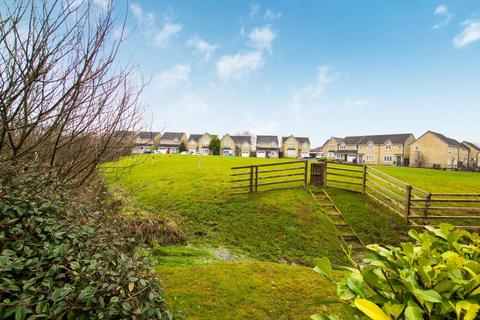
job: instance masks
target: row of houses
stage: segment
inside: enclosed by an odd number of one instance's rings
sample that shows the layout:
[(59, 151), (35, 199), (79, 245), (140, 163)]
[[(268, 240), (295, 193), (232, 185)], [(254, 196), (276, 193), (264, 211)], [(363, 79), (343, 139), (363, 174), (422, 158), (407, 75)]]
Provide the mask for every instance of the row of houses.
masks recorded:
[(403, 134), (369, 135), (362, 136), (332, 137), (326, 141), (322, 147), (314, 150), (322, 155), (329, 160), (366, 164), (390, 165), (405, 166), (424, 167), (444, 169), (475, 169), (480, 168), (480, 147), (470, 142), (465, 141), (461, 142), (436, 132), (428, 131), (417, 139), (411, 133)]
[[(257, 135), (255, 138), (255, 144), (252, 143), (252, 136), (244, 135), (233, 135), (225, 134), (220, 140), (220, 154), (224, 156), (231, 156), (246, 157), (255, 156), (261, 158), (296, 157), (303, 157), (305, 158), (310, 156), (310, 141), (308, 137), (298, 137), (291, 135), (287, 137), (281, 137), (280, 141), (278, 136), (268, 135)], [(140, 132), (135, 137), (135, 146), (132, 153), (141, 153), (148, 152), (154, 149), (163, 154), (176, 154), (185, 151), (191, 154), (208, 155), (212, 153), (209, 147), (211, 139), (216, 135), (210, 133), (198, 134), (191, 134), (187, 137), (186, 133), (182, 132), (167, 132), (163, 133), (155, 132)]]

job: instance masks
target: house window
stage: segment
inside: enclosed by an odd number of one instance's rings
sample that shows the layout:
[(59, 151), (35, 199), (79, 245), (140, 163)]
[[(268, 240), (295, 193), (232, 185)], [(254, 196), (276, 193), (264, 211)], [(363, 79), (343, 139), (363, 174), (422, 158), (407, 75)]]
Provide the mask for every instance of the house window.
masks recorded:
[(287, 146), (290, 148), (294, 148), (294, 144), (292, 143), (291, 143)]
[(392, 160), (392, 156), (384, 156), (384, 162), (391, 162)]
[(369, 149), (367, 150), (372, 150), (373, 148), (373, 144), (371, 143), (369, 143), (367, 148)]
[(338, 148), (341, 150), (345, 150), (346, 146), (345, 148), (345, 145), (342, 145)]
[(390, 143), (388, 143), (385, 145), (385, 149), (387, 150), (391, 150), (392, 146)]
[(366, 157), (366, 161), (373, 161), (374, 159), (374, 157), (372, 156), (367, 155)]
[(416, 145), (415, 148), (416, 151), (419, 151), (420, 147), (419, 149), (419, 145)]
[(223, 145), (225, 146), (223, 147), (229, 147), (229, 142), (227, 141), (226, 142), (225, 141)]
[(275, 148), (276, 147), (276, 143), (274, 142), (272, 142), (271, 145), (272, 148)]
[(176, 143), (180, 142), (179, 141), (179, 139), (178, 138), (174, 138), (173, 142)]

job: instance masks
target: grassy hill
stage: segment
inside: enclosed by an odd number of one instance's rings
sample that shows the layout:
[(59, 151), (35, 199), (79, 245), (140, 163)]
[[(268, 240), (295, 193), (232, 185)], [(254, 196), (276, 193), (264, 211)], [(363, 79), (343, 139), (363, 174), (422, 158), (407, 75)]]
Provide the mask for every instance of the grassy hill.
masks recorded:
[[(339, 240), (318, 204), (312, 201), (311, 195), (300, 188), (295, 190), (277, 190), (250, 195), (230, 196), (230, 167), (256, 163), (264, 163), (271, 160), (251, 158), (236, 158), (172, 155), (143, 156), (142, 162), (122, 172), (116, 178), (113, 174), (108, 176), (114, 187), (128, 191), (142, 209), (165, 216), (176, 221), (187, 235), (190, 244), (227, 248), (236, 254), (262, 260), (290, 262), (311, 265), (315, 258), (326, 255), (336, 262), (344, 262)], [(123, 159), (118, 165), (127, 166), (130, 161), (138, 161), (139, 157)]]
[(336, 313), (344, 319), (351, 319), (352, 310), (338, 303), (334, 293), (335, 288), (313, 272), (311, 267), (316, 257), (328, 256), (336, 264), (346, 263), (336, 232), (319, 205), (301, 188), (289, 190), (278, 190), (249, 195), (232, 196), (229, 183), (230, 167), (286, 160), (170, 155), (143, 155), (125, 158), (114, 165), (117, 169), (113, 171), (105, 167), (111, 188), (131, 200), (132, 211), (141, 214), (145, 212), (162, 216), (177, 223), (187, 236), (187, 244), (183, 246), (154, 247), (152, 251), (157, 261), (156, 269), (160, 274), (166, 293), (167, 302), (172, 309), (183, 312), (191, 319), (306, 319), (313, 313), (324, 311)]

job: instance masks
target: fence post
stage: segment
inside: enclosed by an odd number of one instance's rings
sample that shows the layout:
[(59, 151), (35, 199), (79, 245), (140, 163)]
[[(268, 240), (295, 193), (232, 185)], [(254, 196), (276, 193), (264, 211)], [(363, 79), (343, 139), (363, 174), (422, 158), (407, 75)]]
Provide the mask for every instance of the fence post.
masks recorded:
[(431, 199), (432, 195), (433, 194), (429, 193), (426, 198), (425, 205), (425, 207), (423, 211), (424, 219), (424, 224), (429, 224), (428, 216), (429, 208), (431, 204)]
[(249, 193), (252, 194), (253, 192), (253, 165), (251, 165), (250, 168), (250, 178)]
[(304, 169), (304, 186), (305, 190), (307, 188), (308, 178), (308, 160), (305, 160)]
[(366, 182), (367, 178), (366, 176), (367, 172), (367, 168), (366, 164), (363, 164), (362, 179), (362, 194), (365, 194), (366, 190)]
[(409, 225), (409, 218), (411, 202), (411, 198), (412, 186), (410, 185), (406, 185), (406, 200), (405, 207), (404, 218), (405, 224)]
[(255, 166), (255, 192), (259, 191), (258, 190), (258, 166)]

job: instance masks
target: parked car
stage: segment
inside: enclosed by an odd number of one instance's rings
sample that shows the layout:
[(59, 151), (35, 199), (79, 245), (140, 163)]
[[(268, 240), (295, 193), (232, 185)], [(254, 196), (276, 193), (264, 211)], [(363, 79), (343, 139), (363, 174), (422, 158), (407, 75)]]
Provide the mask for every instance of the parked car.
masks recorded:
[(183, 151), (179, 154), (183, 155), (187, 155), (189, 153), (187, 151)]

